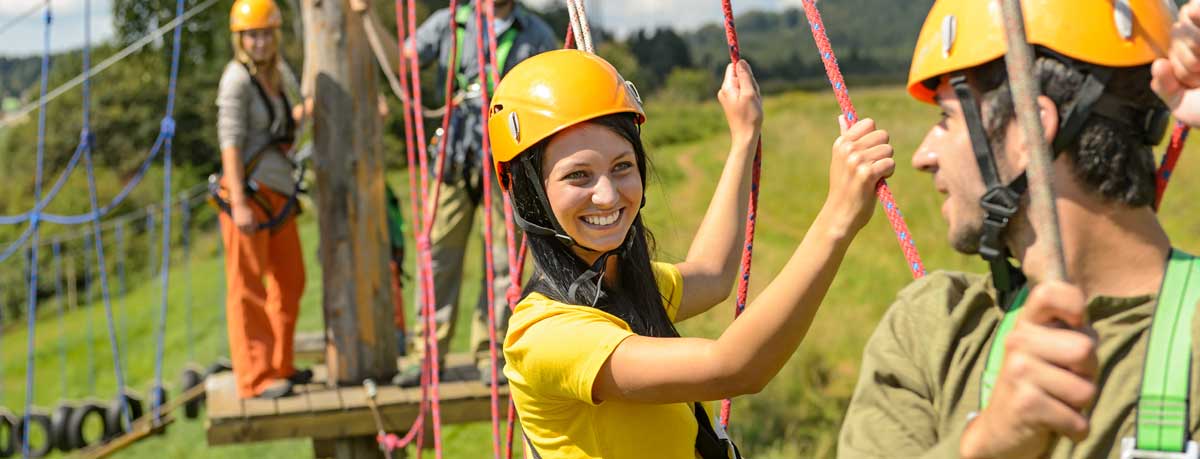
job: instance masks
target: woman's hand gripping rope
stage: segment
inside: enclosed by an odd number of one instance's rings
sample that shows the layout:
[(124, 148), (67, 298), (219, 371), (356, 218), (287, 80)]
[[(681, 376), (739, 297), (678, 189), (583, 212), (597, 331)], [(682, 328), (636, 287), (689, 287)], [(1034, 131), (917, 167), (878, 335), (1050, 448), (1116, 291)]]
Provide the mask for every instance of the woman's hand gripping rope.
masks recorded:
[(829, 177), (829, 191), (822, 213), (830, 218), (830, 230), (835, 232), (834, 236), (841, 238), (852, 237), (869, 221), (875, 207), (875, 193), (876, 183), (892, 175), (895, 169), (894, 153), (888, 132), (877, 128), (875, 122), (868, 117), (850, 126), (844, 115), (838, 118), (842, 134), (833, 143)]

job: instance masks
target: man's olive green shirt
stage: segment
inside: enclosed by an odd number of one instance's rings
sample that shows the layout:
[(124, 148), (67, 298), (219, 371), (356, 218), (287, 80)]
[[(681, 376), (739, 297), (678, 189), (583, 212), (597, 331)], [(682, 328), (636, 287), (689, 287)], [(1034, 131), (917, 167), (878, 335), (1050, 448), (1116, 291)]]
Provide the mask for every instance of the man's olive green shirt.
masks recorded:
[[(864, 353), (860, 377), (840, 433), (838, 457), (842, 459), (901, 458), (958, 458), (959, 439), (971, 414), (980, 408), (980, 379), (994, 335), (1004, 312), (988, 276), (951, 272), (936, 272), (916, 281), (901, 291), (870, 339)], [(1086, 441), (1076, 444), (1065, 438), (1058, 441), (1048, 459), (1119, 458), (1121, 438), (1134, 436), (1137, 403), (1156, 294), (1130, 298), (1096, 297), (1088, 302), (1088, 316), (1098, 335), (1099, 393), (1090, 415), (1091, 431)], [(1188, 409), (1188, 427), (1193, 439), (1197, 438), (1200, 404), (1197, 395), (1198, 365), (1191, 365), (1191, 403)], [(1192, 362), (1198, 361), (1200, 339), (1192, 339)], [(1197, 336), (1199, 313), (1191, 326), (1193, 338)]]

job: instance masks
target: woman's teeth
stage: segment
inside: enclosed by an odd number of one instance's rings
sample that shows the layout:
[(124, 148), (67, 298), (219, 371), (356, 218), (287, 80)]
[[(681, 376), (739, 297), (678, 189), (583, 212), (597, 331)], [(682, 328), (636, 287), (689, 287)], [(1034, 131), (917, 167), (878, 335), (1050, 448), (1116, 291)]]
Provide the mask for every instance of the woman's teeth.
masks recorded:
[(608, 215), (602, 216), (588, 216), (582, 217), (584, 221), (590, 224), (600, 226), (607, 226), (613, 224), (618, 220), (621, 211), (617, 211)]

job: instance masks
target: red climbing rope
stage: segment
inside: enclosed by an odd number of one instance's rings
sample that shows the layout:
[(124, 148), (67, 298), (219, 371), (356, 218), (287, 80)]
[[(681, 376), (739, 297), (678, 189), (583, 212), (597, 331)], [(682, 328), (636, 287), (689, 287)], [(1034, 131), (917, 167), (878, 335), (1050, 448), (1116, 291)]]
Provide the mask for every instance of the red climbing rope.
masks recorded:
[[(749, 201), (747, 209), (744, 244), (742, 253), (735, 305), (735, 319), (744, 311), (747, 301), (753, 250), (753, 243), (755, 232), (761, 170), (762, 143), (760, 138), (756, 146), (752, 169), (752, 177)], [(736, 64), (741, 58), (732, 9), (731, 0), (722, 0), (726, 36), (729, 47), (731, 62), (735, 64), (734, 71), (736, 73)], [(720, 423), (724, 429), (728, 429), (729, 420), (731, 412), (731, 399), (724, 399), (721, 404)]]
[[(483, 154), (482, 171), (484, 233), (485, 245), (484, 252), (486, 281), (485, 285), (489, 343), (490, 373), (489, 377), (491, 382), (490, 401), (492, 428), (493, 458), (499, 459), (502, 452), (500, 442), (500, 412), (498, 381), (498, 357), (496, 329), (495, 292), (494, 286), (495, 270), (493, 228), (492, 171), (492, 154), (488, 129), (482, 129), (482, 148)], [(481, 119), (487, 120), (490, 98), (488, 80), (499, 82), (495, 61), (494, 31), (484, 25), (493, 24), (492, 0), (478, 2), (475, 8), (477, 75), (480, 82), (481, 112)], [(488, 54), (484, 52), (484, 35), (488, 36)], [(492, 57), (491, 73), (488, 72), (488, 57)]]
[[(844, 80), (837, 63), (837, 60), (825, 31), (821, 17), (814, 0), (803, 0), (802, 5), (811, 27), (811, 31), (835, 95), (846, 119), (852, 124), (859, 120), (846, 88)], [(886, 182), (881, 180), (876, 186), (876, 196), (883, 205), (888, 219), (895, 233), (914, 278), (924, 277), (925, 271), (914, 241)]]
[(1177, 121), (1174, 129), (1172, 133), (1170, 142), (1161, 164), (1156, 174), (1157, 182), (1157, 191), (1155, 203), (1155, 208), (1159, 209), (1167, 185), (1171, 175), (1175, 168), (1189, 133), (1189, 129), (1186, 124)]
[[(396, 0), (397, 35), (400, 45), (400, 79), (403, 92), (401, 99), (404, 109), (406, 144), (406, 156), (408, 161), (410, 198), (415, 232), (417, 236), (417, 265), (421, 294), (421, 313), (424, 323), (425, 356), (422, 363), (421, 378), (422, 395), (419, 410), (414, 423), (403, 438), (390, 434), (380, 434), (376, 440), (384, 450), (389, 452), (404, 447), (415, 441), (418, 451), (423, 447), (425, 414), (428, 409), (432, 415), (436, 458), (442, 457), (439, 385), (440, 381), (436, 332), (435, 307), (436, 303), (432, 270), (432, 259), (430, 239), (443, 177), (449, 118), (453, 112), (453, 86), (455, 66), (448, 66), (445, 86), (447, 105), (442, 121), (443, 140), (438, 144), (435, 180), (430, 184), (423, 115), (421, 111), (421, 91), (418, 58), (415, 53), (406, 52), (406, 30), (416, 31), (415, 0)], [(451, 45), (450, 61), (455, 62), (457, 51), (457, 41)], [(457, 0), (450, 0), (450, 11), (456, 10)], [(455, 30), (454, 14), (450, 18), (450, 29)], [(418, 162), (421, 177), (415, 177)], [(414, 152), (414, 137), (417, 148)]]

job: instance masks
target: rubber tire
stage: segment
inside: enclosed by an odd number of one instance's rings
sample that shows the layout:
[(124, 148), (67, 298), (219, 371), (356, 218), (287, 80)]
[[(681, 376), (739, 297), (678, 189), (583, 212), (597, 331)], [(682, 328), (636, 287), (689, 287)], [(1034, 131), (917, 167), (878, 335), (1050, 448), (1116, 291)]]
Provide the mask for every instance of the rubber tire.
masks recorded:
[[(92, 401), (82, 403), (74, 409), (68, 423), (67, 436), (67, 445), (71, 450), (86, 448), (104, 442), (108, 429), (107, 424), (108, 410), (105, 404)], [(104, 431), (99, 438), (94, 439), (90, 442), (84, 435), (83, 428), (90, 416), (99, 416), (104, 425)]]
[(232, 370), (232, 366), (223, 359), (215, 362), (210, 365), (207, 369), (204, 375), (206, 379), (214, 375), (230, 371)]
[[(105, 420), (105, 441), (109, 441), (126, 433), (128, 426), (124, 425), (125, 420), (121, 408), (121, 401), (119, 397), (113, 399), (108, 405)], [(128, 391), (124, 391), (123, 395), (133, 420), (135, 421), (143, 416), (143, 402), (139, 397)]]
[[(54, 448), (54, 443), (52, 435), (51, 419), (49, 415), (40, 411), (33, 411), (28, 416), (28, 420), (31, 424), (40, 425), (44, 430), (45, 434), (45, 442), (40, 448), (34, 449), (31, 444), (29, 450), (29, 457), (34, 458), (42, 458), (49, 454)], [(19, 439), (23, 439), (27, 428), (26, 419), (23, 415), (18, 422), (15, 436)]]
[(75, 408), (70, 402), (63, 401), (59, 403), (51, 413), (51, 437), (56, 448), (60, 451), (65, 453), (74, 449), (71, 444), (68, 438), (68, 434), (71, 418)]
[[(165, 407), (169, 399), (169, 395), (165, 389), (161, 387), (151, 389), (148, 395), (148, 402), (146, 408), (148, 411), (147, 416), (153, 416), (153, 408), (156, 398), (158, 398), (160, 406)], [(158, 431), (156, 435), (163, 435), (167, 432), (165, 426)]]
[(0, 458), (9, 458), (18, 454), (18, 444), (16, 431), (18, 420), (12, 413), (4, 409), (0, 409), (0, 434), (8, 438), (0, 440), (0, 445), (4, 446), (0, 450)]
[[(201, 374), (193, 368), (186, 368), (181, 374), (180, 379), (181, 381), (180, 385), (182, 393), (186, 393), (196, 386), (203, 384), (203, 378)], [(187, 419), (194, 419), (198, 418), (206, 396), (202, 395), (184, 404), (184, 414)]]

